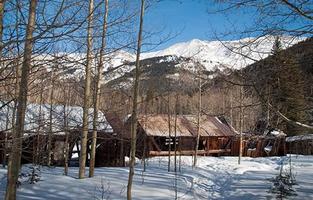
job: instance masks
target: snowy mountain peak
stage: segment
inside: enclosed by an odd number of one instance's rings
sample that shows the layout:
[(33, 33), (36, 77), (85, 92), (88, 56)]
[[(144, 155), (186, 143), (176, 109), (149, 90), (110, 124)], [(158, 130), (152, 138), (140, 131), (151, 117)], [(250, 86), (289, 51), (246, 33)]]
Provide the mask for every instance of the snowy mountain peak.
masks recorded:
[[(141, 60), (150, 59), (149, 63), (154, 62), (160, 63), (165, 62), (171, 62), (183, 66), (187, 66), (188, 70), (195, 70), (195, 65), (199, 64), (205, 67), (206, 70), (211, 71), (218, 69), (222, 71), (227, 68), (240, 69), (256, 61), (264, 58), (271, 54), (271, 50), (275, 41), (275, 36), (266, 36), (258, 38), (245, 38), (240, 40), (226, 41), (210, 41), (195, 39), (188, 41), (175, 44), (163, 50), (141, 54)], [(108, 81), (115, 79), (130, 71), (134, 68), (135, 55), (126, 51), (120, 50), (108, 54), (105, 58), (104, 70), (109, 72), (105, 80)], [(84, 75), (84, 63), (86, 54), (80, 53), (73, 54), (59, 53), (57, 61), (63, 64), (62, 78), (68, 78), (81, 79)], [(36, 61), (46, 66), (48, 71), (52, 68), (48, 66), (46, 61), (56, 62), (54, 56), (44, 55), (36, 55)], [(306, 38), (300, 38), (296, 39), (284, 35), (281, 39), (282, 47), (286, 48)], [(92, 63), (95, 67), (96, 62)]]
[(175, 48), (175, 47), (178, 48), (185, 48), (185, 50), (192, 50), (201, 48), (201, 47), (206, 45), (207, 42), (199, 39), (192, 39), (192, 40), (185, 42), (178, 43), (168, 48), (168, 49)]
[[(245, 38), (240, 40), (226, 41), (210, 41), (195, 39), (185, 42), (178, 43), (171, 46), (165, 49), (154, 52), (146, 53), (142, 54), (143, 59), (160, 56), (173, 55), (180, 57), (185, 57), (192, 58), (196, 60), (205, 66), (207, 70), (212, 70), (217, 67), (221, 66), (225, 67), (238, 69), (246, 66), (256, 61), (264, 58), (270, 55), (273, 45), (275, 41), (275, 36), (265, 36), (258, 38)], [(289, 47), (305, 38), (295, 38), (288, 36), (283, 36), (279, 39), (281, 39), (282, 47), (285, 48)]]

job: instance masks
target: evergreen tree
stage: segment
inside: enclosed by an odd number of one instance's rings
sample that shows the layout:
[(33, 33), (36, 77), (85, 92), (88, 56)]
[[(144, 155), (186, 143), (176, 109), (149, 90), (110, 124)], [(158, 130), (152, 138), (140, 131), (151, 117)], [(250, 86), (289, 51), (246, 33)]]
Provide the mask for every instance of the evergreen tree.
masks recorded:
[(276, 35), (278, 36), (275, 36), (275, 40), (272, 48), (272, 55), (277, 55), (277, 53), (279, 53), (282, 49), (282, 45), (280, 40), (280, 36)]
[[(278, 74), (280, 81), (279, 95), (277, 95), (278, 99), (276, 99), (277, 103), (281, 103), (281, 110), (289, 119), (303, 123), (307, 122), (306, 110), (305, 87), (305, 83), (303, 79), (304, 75), (295, 58), (290, 55), (284, 55), (284, 62), (280, 66), (280, 73)], [(291, 124), (283, 123), (284, 128), (289, 135), (303, 134), (306, 131), (302, 128)]]

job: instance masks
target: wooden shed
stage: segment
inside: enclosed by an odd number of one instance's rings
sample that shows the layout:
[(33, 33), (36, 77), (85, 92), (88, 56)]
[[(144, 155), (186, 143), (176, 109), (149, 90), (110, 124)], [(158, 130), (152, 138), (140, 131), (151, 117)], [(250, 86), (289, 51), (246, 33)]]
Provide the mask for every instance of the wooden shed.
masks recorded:
[[(242, 156), (255, 157), (279, 156), (283, 156), (286, 155), (285, 135), (272, 136), (274, 135), (258, 135), (244, 134), (242, 138)], [(231, 151), (231, 155), (234, 156), (239, 156), (240, 137), (235, 137), (237, 138), (233, 138), (231, 147), (232, 147)]]
[(291, 154), (311, 155), (313, 155), (313, 134), (308, 134), (304, 135), (300, 135), (289, 137), (286, 138), (286, 142), (287, 152)]
[[(50, 156), (51, 164), (56, 165), (64, 165), (66, 156), (69, 160), (69, 163), (75, 165), (79, 159), (82, 118), (83, 111), (82, 107), (74, 106), (55, 105), (43, 104), (28, 104), (26, 111), (23, 141), (22, 162), (25, 163), (35, 163), (45, 165), (47, 162), (49, 157), (48, 152), (48, 138), (51, 138), (51, 152)], [(98, 118), (98, 136), (96, 154), (96, 166), (124, 166), (124, 156), (123, 149), (121, 146), (120, 134), (114, 130), (106, 119), (105, 114), (99, 111)], [(12, 122), (11, 123), (13, 105), (7, 104), (4, 108), (0, 110), (0, 134), (1, 142), (0, 146), (1, 160), (7, 159), (10, 149)], [(91, 141), (92, 124), (93, 114), (93, 109), (90, 109), (88, 117), (89, 123), (89, 144)], [(68, 154), (67, 156), (64, 149), (68, 148)], [(5, 146), (5, 135), (8, 141)]]
[[(197, 122), (197, 116), (193, 115), (179, 115), (175, 116), (161, 115), (140, 115), (138, 119), (136, 156), (140, 158), (145, 157), (160, 156), (164, 156), (175, 153), (179, 155), (192, 155), (195, 153), (198, 123)], [(232, 138), (236, 136), (237, 134), (231, 126), (222, 118), (202, 115), (200, 121), (200, 136), (198, 152), (199, 155), (230, 155)], [(130, 119), (126, 122), (130, 125)]]

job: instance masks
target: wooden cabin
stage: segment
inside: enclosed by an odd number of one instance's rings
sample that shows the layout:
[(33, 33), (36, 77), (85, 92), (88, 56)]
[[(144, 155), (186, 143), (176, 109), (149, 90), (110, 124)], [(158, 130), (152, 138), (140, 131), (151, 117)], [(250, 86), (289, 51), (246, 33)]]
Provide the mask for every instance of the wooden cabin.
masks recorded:
[(291, 154), (311, 155), (313, 155), (313, 134), (309, 134), (305, 135), (300, 135), (289, 137), (286, 138), (286, 144), (287, 152)]
[[(193, 115), (179, 115), (175, 116), (161, 115), (141, 115), (138, 117), (137, 138), (137, 150), (136, 156), (140, 158), (158, 156), (166, 156), (170, 154), (185, 155), (193, 155), (195, 152), (198, 129), (197, 116)], [(232, 138), (234, 138), (237, 134), (231, 126), (227, 123), (225, 119), (217, 117), (206, 116), (202, 115), (200, 121), (200, 130), (199, 132), (200, 136), (198, 150), (198, 155), (230, 155)], [(130, 130), (130, 118), (127, 122), (129, 130)], [(128, 137), (130, 139), (130, 131), (129, 132)]]
[[(274, 136), (272, 135), (253, 135), (249, 134), (249, 135), (244, 134), (242, 138), (242, 156), (255, 157), (279, 156), (283, 156), (286, 155), (285, 135)], [(240, 141), (240, 137), (235, 137), (237, 138), (233, 138), (231, 147), (232, 147), (231, 151), (231, 155), (234, 156), (238, 156), (239, 154)]]
[[(80, 144), (82, 120), (83, 108), (75, 106), (51, 105), (45, 104), (41, 105), (37, 104), (28, 104), (26, 112), (23, 141), (22, 163), (35, 163), (43, 165), (47, 164), (48, 158), (48, 138), (51, 137), (51, 165), (62, 166), (65, 162), (65, 157), (67, 157), (70, 165), (74, 165), (78, 163), (78, 157), (80, 153)], [(111, 127), (103, 113), (99, 111), (98, 118), (98, 133), (96, 155), (96, 166), (124, 166), (124, 152), (121, 143), (120, 134)], [(0, 134), (1, 142), (0, 146), (1, 160), (8, 158), (8, 154), (10, 150), (10, 143), (12, 124), (10, 120), (12, 115), (12, 105), (9, 104), (5, 109), (0, 110)], [(89, 127), (88, 144), (92, 143), (91, 142), (93, 111), (94, 110), (90, 109), (88, 118), (89, 122)], [(8, 138), (6, 153), (4, 150), (4, 144), (5, 132)], [(66, 156), (65, 150), (68, 145), (68, 155)], [(87, 153), (91, 152), (88, 148)], [(90, 161), (87, 160), (87, 166)]]

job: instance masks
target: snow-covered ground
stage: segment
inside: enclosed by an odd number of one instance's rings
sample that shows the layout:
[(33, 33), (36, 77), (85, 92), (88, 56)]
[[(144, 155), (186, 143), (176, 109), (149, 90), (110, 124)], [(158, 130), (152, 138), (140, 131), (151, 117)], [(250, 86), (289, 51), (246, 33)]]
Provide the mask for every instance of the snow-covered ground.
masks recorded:
[[(133, 187), (133, 199), (143, 200), (180, 199), (275, 199), (275, 195), (269, 192), (272, 185), (269, 179), (273, 178), (279, 174), (280, 164), (288, 159), (286, 157), (254, 158), (243, 158), (241, 165), (237, 165), (237, 157), (200, 157), (198, 161), (198, 167), (193, 169), (191, 166), (192, 161), (191, 157), (182, 157), (181, 162), (181, 172), (167, 172), (167, 157), (157, 157), (147, 161), (147, 167), (145, 172), (143, 172), (143, 166), (139, 163), (137, 164)], [(35, 184), (30, 184), (24, 183), (18, 190), (18, 199), (62, 199), (66, 200), (75, 199), (126, 199), (126, 189), (128, 174), (128, 168), (97, 168), (96, 173), (94, 178), (88, 178), (81, 180), (77, 179), (78, 168), (70, 168), (69, 176), (64, 176), (62, 167), (53, 168), (41, 167), (41, 180)], [(313, 156), (297, 156), (293, 155), (292, 158), (293, 173), (295, 173), (297, 183), (294, 187), (298, 196), (289, 197), (292, 199), (313, 199)], [(4, 197), (6, 178), (6, 169), (0, 169), (0, 197)], [(23, 166), (23, 171), (29, 170), (30, 165)], [(285, 167), (287, 170), (287, 162)]]

